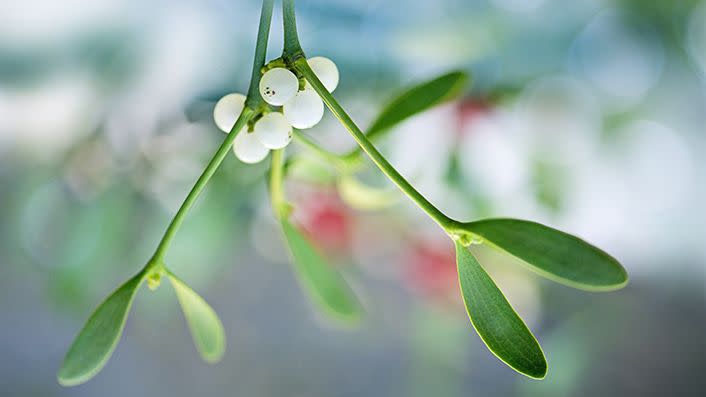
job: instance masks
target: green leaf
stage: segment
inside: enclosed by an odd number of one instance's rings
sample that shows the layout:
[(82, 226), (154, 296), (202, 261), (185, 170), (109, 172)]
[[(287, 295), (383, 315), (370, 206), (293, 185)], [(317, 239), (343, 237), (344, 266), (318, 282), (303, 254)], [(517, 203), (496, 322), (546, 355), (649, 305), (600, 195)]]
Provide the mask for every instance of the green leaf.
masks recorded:
[(459, 71), (453, 71), (416, 85), (399, 94), (388, 103), (370, 126), (367, 133), (368, 138), (372, 140), (378, 137), (396, 125), (410, 117), (427, 110), (439, 104), (457, 97), (461, 93), (469, 78), (466, 73)]
[(575, 288), (592, 291), (606, 291), (619, 289), (627, 284), (628, 278), (626, 271), (618, 261), (603, 251), (579, 238), (534, 222), (514, 219), (488, 219), (464, 224), (463, 229), (482, 238), (486, 242), (524, 261), (532, 270), (549, 279)]
[(513, 369), (531, 378), (540, 379), (545, 377), (547, 370), (547, 364), (542, 349), (534, 336), (514, 310), (496, 285), (469, 250), (456, 241), (457, 265), (461, 290), (465, 306), (472, 324), (483, 341), (487, 345), (491, 352)]
[(78, 335), (69, 349), (57, 376), (58, 382), (64, 386), (72, 386), (81, 384), (91, 379), (104, 367), (115, 349), (122, 333), (132, 303), (136, 292), (144, 278), (144, 272), (140, 272), (117, 289), (96, 309)]
[(383, 189), (369, 186), (361, 182), (352, 175), (347, 175), (340, 178), (337, 185), (340, 196), (345, 203), (354, 208), (361, 210), (374, 210), (388, 207), (395, 203), (399, 200), (400, 195), (397, 190)]
[(168, 272), (167, 274), (173, 286), (192, 335), (193, 340), (203, 360), (209, 363), (216, 363), (221, 359), (225, 351), (226, 346), (224, 328), (217, 314), (207, 302), (187, 285), (172, 273)]
[(327, 313), (339, 319), (353, 321), (358, 320), (362, 313), (362, 309), (357, 299), (348, 285), (336, 269), (324, 260), (322, 256), (312, 245), (287, 219), (283, 218), (281, 222), (285, 237), (293, 257), (293, 263), (300, 282), (304, 285), (315, 302)]

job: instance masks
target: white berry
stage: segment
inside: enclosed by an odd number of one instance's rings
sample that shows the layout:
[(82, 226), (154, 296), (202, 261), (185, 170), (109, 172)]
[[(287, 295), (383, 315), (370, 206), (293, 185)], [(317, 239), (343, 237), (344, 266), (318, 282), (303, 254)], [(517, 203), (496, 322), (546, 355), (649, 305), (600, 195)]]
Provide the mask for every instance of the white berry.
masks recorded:
[(322, 119), (324, 111), (324, 105), (321, 99), (311, 86), (307, 85), (305, 89), (299, 92), (288, 102), (284, 104), (283, 111), (285, 117), (292, 126), (298, 129), (305, 129), (313, 127)]
[(270, 151), (254, 136), (256, 134), (245, 131), (241, 131), (235, 139), (233, 146), (233, 150), (236, 156), (244, 163), (253, 164), (262, 161)]
[(339, 72), (334, 62), (328, 58), (322, 57), (314, 57), (307, 60), (309, 65), (324, 86), (329, 92), (333, 92), (339, 83)]
[(253, 135), (267, 148), (272, 149), (281, 149), (288, 145), (292, 138), (292, 128), (285, 118), (282, 113), (276, 112), (272, 112), (265, 115), (255, 123)]
[(259, 86), (260, 93), (265, 101), (270, 104), (276, 106), (281, 106), (292, 98), (297, 92), (299, 86), (299, 82), (296, 76), (289, 70), (285, 68), (273, 68), (265, 73), (261, 78)]
[(214, 120), (218, 128), (224, 132), (229, 133), (243, 110), (246, 98), (244, 95), (236, 93), (231, 93), (221, 98), (216, 104), (213, 112)]

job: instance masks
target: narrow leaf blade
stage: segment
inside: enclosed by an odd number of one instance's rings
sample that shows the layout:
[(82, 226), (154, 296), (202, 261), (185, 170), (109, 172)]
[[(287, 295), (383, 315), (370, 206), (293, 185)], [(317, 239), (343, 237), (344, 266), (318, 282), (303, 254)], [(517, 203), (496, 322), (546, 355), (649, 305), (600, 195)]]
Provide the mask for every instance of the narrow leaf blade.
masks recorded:
[(456, 247), (459, 280), (464, 303), (471, 322), (478, 334), (493, 354), (516, 371), (532, 378), (541, 379), (545, 377), (547, 370), (547, 364), (542, 349), (534, 336), (508, 302), (500, 290), (469, 250), (457, 242)]
[(211, 306), (199, 295), (186, 284), (169, 271), (168, 276), (174, 289), (188, 325), (195, 345), (204, 361), (211, 363), (216, 363), (222, 358), (226, 347), (226, 342), (224, 328), (218, 316)]
[(281, 223), (285, 237), (291, 252), (295, 269), (300, 281), (305, 287), (314, 301), (327, 313), (341, 320), (356, 321), (362, 314), (362, 309), (357, 299), (348, 285), (338, 271), (325, 261), (321, 255), (303, 235), (286, 219), (282, 219)]
[(368, 129), (367, 136), (372, 140), (408, 118), (425, 111), (441, 103), (452, 99), (459, 95), (469, 78), (466, 73), (459, 71), (453, 71), (416, 85), (399, 94), (386, 105)]
[(486, 242), (524, 261), (532, 270), (549, 279), (575, 288), (592, 291), (607, 291), (619, 289), (626, 285), (628, 280), (627, 273), (617, 260), (598, 248), (577, 237), (537, 223), (518, 219), (488, 219), (464, 224), (466, 230), (479, 236)]
[(64, 386), (72, 386), (81, 384), (91, 379), (102, 369), (109, 359), (116, 347), (124, 328), (129, 311), (135, 295), (144, 278), (144, 273), (141, 272), (123, 284), (101, 303), (88, 320), (72, 344), (68, 351), (57, 376), (58, 382)]

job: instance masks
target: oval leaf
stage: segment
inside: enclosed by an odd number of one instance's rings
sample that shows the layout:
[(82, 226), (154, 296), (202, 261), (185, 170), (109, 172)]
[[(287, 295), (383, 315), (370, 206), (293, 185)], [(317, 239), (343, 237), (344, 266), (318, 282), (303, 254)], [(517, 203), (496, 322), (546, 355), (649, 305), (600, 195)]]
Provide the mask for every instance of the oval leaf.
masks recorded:
[(579, 289), (594, 291), (606, 291), (619, 289), (626, 285), (628, 280), (627, 273), (617, 260), (598, 248), (577, 237), (534, 222), (514, 219), (488, 219), (465, 224), (464, 229), (479, 236), (486, 242), (524, 261), (532, 270), (549, 279)]
[(457, 262), (460, 286), (465, 306), (472, 324), (479, 335), (491, 352), (513, 369), (531, 378), (540, 379), (545, 377), (547, 370), (547, 364), (542, 349), (534, 336), (514, 310), (496, 285), (468, 249), (457, 242), (456, 246)]
[(424, 111), (441, 103), (454, 98), (460, 94), (468, 79), (468, 75), (460, 71), (454, 71), (416, 85), (408, 89), (401, 93), (389, 102), (384, 108), (368, 129), (367, 136), (371, 140), (408, 118)]
[(372, 187), (364, 184), (354, 177), (349, 175), (340, 177), (338, 184), (338, 190), (342, 200), (351, 207), (361, 210), (374, 210), (388, 207), (397, 202), (400, 196), (397, 190), (384, 189)]
[(223, 326), (217, 314), (207, 302), (187, 285), (172, 273), (168, 271), (168, 276), (173, 286), (192, 335), (193, 340), (196, 347), (204, 361), (211, 363), (218, 362), (222, 357), (225, 351), (225, 334)]
[(136, 292), (144, 278), (145, 273), (141, 272), (126, 282), (110, 295), (93, 313), (69, 349), (57, 376), (58, 382), (64, 386), (73, 386), (86, 382), (96, 375), (105, 365), (116, 347), (121, 335), (132, 303)]
[(361, 315), (362, 309), (358, 301), (350, 288), (343, 278), (335, 268), (326, 262), (312, 245), (287, 219), (282, 219), (281, 222), (285, 237), (293, 257), (294, 266), (300, 281), (306, 288), (315, 302), (329, 314), (343, 320), (357, 320)]

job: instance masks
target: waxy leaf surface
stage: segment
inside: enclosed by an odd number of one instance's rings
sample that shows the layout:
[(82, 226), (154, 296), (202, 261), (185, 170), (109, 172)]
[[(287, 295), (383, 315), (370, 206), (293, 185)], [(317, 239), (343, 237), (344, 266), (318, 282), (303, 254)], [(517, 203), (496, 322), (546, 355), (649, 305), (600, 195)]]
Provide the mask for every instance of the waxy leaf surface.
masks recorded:
[(488, 219), (464, 224), (464, 229), (481, 237), (483, 241), (520, 259), (537, 273), (552, 280), (575, 288), (594, 291), (603, 291), (619, 289), (627, 283), (628, 278), (627, 273), (617, 260), (598, 248), (573, 235), (533, 222), (515, 219)]
[(472, 324), (479, 335), (491, 352), (513, 369), (531, 378), (542, 379), (546, 375), (547, 365), (544, 355), (539, 344), (534, 336), (508, 302), (503, 294), (469, 250), (457, 242), (456, 247), (458, 274), (463, 300)]

